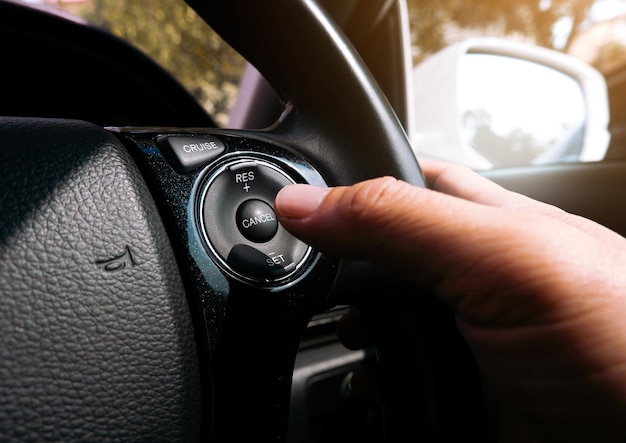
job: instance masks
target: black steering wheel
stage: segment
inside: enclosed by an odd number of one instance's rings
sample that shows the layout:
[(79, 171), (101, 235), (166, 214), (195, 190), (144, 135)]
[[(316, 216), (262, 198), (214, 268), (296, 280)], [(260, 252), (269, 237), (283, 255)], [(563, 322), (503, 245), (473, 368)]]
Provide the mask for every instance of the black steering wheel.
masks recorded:
[[(429, 347), (416, 329), (398, 329), (397, 323), (416, 324), (412, 313), (406, 322), (396, 322), (399, 312), (417, 312), (425, 323), (449, 322), (403, 294), (416, 291), (367, 263), (353, 263), (326, 256), (292, 237), (274, 221), (271, 205), (276, 192), (286, 184), (300, 182), (325, 186), (344, 185), (389, 174), (418, 186), (426, 185), (402, 125), (353, 48), (315, 1), (189, 0), (189, 4), (270, 81), (286, 106), (280, 121), (267, 130), (251, 131), (171, 127), (101, 127), (84, 121), (9, 117), (0, 118), (0, 185), (3, 189), (0, 222), (0, 375), (0, 439), (26, 441), (57, 440), (234, 441), (285, 441), (291, 376), (299, 339), (311, 316), (339, 302), (362, 304), (381, 313), (381, 357), (399, 384), (391, 386), (388, 411), (387, 441), (403, 440), (408, 432), (439, 442), (443, 434), (436, 404), (442, 400), (431, 388), (441, 373), (419, 353)], [(439, 354), (451, 353), (441, 335)], [(416, 397), (399, 399), (406, 391), (416, 393)], [(452, 370), (439, 367), (448, 378)]]

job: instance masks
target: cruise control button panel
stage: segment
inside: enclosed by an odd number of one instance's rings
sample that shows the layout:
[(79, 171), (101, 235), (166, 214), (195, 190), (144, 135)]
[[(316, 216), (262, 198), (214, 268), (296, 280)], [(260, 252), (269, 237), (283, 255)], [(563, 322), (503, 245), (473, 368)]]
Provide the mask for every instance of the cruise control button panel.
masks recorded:
[(296, 276), (312, 253), (312, 248), (291, 235), (278, 223), (273, 207), (275, 196), (281, 188), (295, 182), (287, 173), (274, 164), (259, 158), (240, 158), (225, 162), (210, 172), (203, 183), (201, 189), (199, 211), (199, 224), (210, 251), (219, 264), (233, 276), (247, 283), (278, 285)]

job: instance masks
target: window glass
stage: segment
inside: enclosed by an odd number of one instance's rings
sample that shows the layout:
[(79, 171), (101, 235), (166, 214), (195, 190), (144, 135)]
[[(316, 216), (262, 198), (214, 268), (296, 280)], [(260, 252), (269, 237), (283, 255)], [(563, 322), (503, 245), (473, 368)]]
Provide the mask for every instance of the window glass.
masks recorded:
[(244, 59), (221, 39), (183, 0), (142, 0), (138, 1), (102, 0), (22, 0), (26, 2), (55, 9), (77, 16), (122, 38), (141, 50), (158, 63), (183, 84), (187, 89), (212, 116), (217, 123), (223, 126), (227, 124), (229, 112), (233, 105), (237, 95), (239, 82), (245, 65)]
[[(626, 81), (626, 65), (626, 0), (406, 0), (409, 12), (416, 93), (416, 129), (412, 136), (416, 154), (465, 164), (475, 169), (569, 162), (598, 161), (607, 158), (617, 144), (617, 136), (626, 132), (626, 115), (621, 115), (617, 91)], [(505, 57), (495, 57), (497, 64), (474, 56), (454, 57), (450, 47), (463, 48), (463, 44), (484, 37), (548, 50), (525, 59), (547, 65), (545, 73), (533, 68), (534, 75), (522, 75), (527, 69), (517, 61), (516, 67), (505, 72)], [(523, 60), (529, 53), (520, 56), (519, 49), (511, 48)], [(503, 52), (505, 56), (509, 48), (503, 43)], [(515, 122), (515, 126), (505, 125), (501, 122)], [(589, 66), (597, 72), (584, 71)], [(575, 60), (570, 63), (563, 54)], [(487, 55), (491, 49), (482, 49)]]
[(475, 36), (505, 37), (528, 42), (573, 55), (605, 72), (626, 60), (626, 0), (413, 0), (407, 0), (411, 24), (411, 36), (414, 49), (414, 60), (416, 64), (428, 56), (450, 44)]

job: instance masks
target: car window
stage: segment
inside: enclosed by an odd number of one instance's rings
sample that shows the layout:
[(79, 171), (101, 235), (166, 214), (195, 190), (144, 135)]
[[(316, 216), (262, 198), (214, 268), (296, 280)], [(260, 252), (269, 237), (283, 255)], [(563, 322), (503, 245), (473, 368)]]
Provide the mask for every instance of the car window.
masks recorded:
[(212, 116), (215, 122), (222, 126), (227, 125), (229, 112), (234, 104), (237, 95), (239, 82), (245, 66), (245, 60), (229, 46), (182, 0), (154, 0), (130, 1), (108, 0), (22, 0), (28, 3), (58, 10), (64, 13), (76, 16), (94, 25), (107, 30), (137, 47), (162, 66), (184, 86)]
[(538, 45), (571, 54), (605, 71), (614, 64), (623, 61), (626, 56), (626, 35), (623, 31), (626, 26), (626, 0), (474, 0), (470, 1), (446, 0), (407, 0), (410, 18), (414, 57), (416, 63), (433, 53), (452, 43), (474, 36), (504, 36), (508, 38), (528, 41)]
[[(603, 160), (608, 156), (612, 133), (622, 133), (624, 124), (616, 118), (617, 101), (611, 95), (626, 69), (626, 0), (407, 0), (415, 71), (417, 119), (412, 141), (418, 155), (462, 163), (479, 170), (500, 167)], [(544, 72), (518, 62), (504, 73), (496, 73), (508, 63), (474, 59), (458, 56), (454, 61), (448, 49), (447, 60), (441, 53), (455, 44), (457, 51), (504, 54), (511, 53), (514, 59), (522, 58), (518, 47), (535, 47), (537, 55), (529, 55), (527, 60), (551, 69)], [(485, 50), (484, 41), (495, 42), (497, 49)], [(426, 68), (434, 59), (439, 59), (439, 69)], [(468, 109), (468, 102), (479, 104)], [(511, 50), (506, 42), (517, 45)]]
[[(433, 158), (465, 164), (478, 170), (512, 166), (603, 160), (626, 131), (626, 116), (611, 93), (626, 81), (626, 26), (626, 0), (406, 0), (410, 23), (413, 62), (416, 70), (416, 92), (428, 95), (415, 95), (414, 127), (407, 128), (418, 157)], [(235, 103), (246, 64), (244, 59), (225, 42), (181, 0), (144, 0), (140, 2), (111, 0), (21, 0), (77, 16), (128, 41), (161, 65), (186, 88), (221, 126), (228, 126), (229, 114)], [(532, 75), (522, 75), (526, 68), (510, 69), (519, 77), (510, 76), (494, 78), (496, 70), (467, 62), (458, 63), (456, 75), (463, 75), (452, 83), (444, 83), (441, 71), (425, 70), (426, 64), (452, 45), (467, 42), (477, 37), (495, 38), (545, 49), (570, 56), (598, 71), (604, 83), (599, 86), (576, 69), (576, 75), (553, 65), (552, 70), (565, 75), (546, 74), (545, 81), (533, 80), (539, 72), (535, 70)], [(536, 86), (560, 83), (558, 88)]]

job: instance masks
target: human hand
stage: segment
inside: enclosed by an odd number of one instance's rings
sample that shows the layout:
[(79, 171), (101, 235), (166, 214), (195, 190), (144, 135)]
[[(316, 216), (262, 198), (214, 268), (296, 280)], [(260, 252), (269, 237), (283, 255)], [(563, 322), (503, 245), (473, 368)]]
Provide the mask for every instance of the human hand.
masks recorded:
[(431, 288), (455, 313), (459, 330), (467, 342), (490, 389), (494, 390), (511, 412), (541, 441), (624, 441), (626, 432), (626, 239), (593, 222), (504, 189), (468, 169), (439, 163), (422, 161), (423, 172), (430, 189), (418, 188), (389, 177), (366, 181), (353, 186), (324, 189), (301, 185), (289, 186), (280, 191), (274, 207), (282, 225), (299, 238), (336, 257), (371, 261), (414, 282), (418, 286)]

